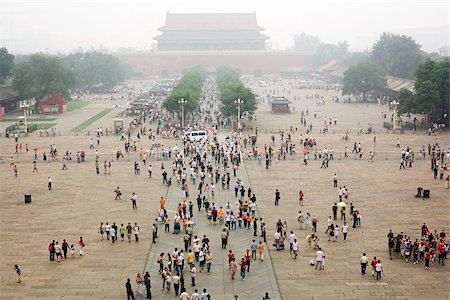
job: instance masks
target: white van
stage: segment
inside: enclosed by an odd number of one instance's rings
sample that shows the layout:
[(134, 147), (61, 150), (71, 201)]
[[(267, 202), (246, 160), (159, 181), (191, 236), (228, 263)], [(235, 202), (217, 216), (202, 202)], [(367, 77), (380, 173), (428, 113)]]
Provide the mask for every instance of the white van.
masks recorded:
[(185, 134), (185, 137), (191, 142), (198, 142), (204, 140), (206, 140), (208, 136), (206, 131), (190, 131)]

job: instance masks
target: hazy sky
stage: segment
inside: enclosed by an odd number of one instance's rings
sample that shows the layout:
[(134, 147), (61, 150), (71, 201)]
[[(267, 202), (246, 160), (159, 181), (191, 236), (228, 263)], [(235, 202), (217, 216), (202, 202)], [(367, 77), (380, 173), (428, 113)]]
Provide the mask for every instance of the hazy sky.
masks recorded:
[[(160, 33), (156, 29), (164, 25), (166, 12), (182, 13), (205, 12), (256, 12), (258, 24), (266, 29), (263, 33), (271, 38), (269, 41), (274, 49), (283, 49), (293, 44), (293, 36), (302, 32), (319, 36), (323, 41), (333, 43), (338, 41), (347, 40), (353, 50), (366, 50), (383, 31), (397, 31), (403, 33), (405, 29), (429, 27), (440, 27), (441, 34), (432, 38), (432, 43), (418, 39), (427, 51), (436, 51), (435, 47), (448, 45), (450, 33), (450, 5), (448, 0), (424, 0), (420, 1), (408, 0), (359, 0), (355, 1), (325, 0), (277, 0), (154, 0), (27, 0), (0, 0), (0, 46), (6, 46), (14, 53), (20, 53), (41, 51), (54, 53), (58, 51), (67, 52), (79, 47), (88, 48), (92, 46), (97, 49), (102, 45), (112, 50), (122, 47), (134, 47), (140, 50), (149, 50), (155, 42), (152, 38)], [(426, 31), (424, 40), (430, 35)]]

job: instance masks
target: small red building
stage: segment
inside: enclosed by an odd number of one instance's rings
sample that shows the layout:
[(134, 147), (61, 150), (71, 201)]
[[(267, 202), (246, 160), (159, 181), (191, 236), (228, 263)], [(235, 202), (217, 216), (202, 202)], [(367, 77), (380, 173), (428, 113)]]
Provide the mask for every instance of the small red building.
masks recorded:
[(273, 113), (285, 113), (290, 114), (290, 110), (289, 105), (291, 103), (287, 98), (283, 97), (273, 97), (270, 99), (271, 105), (271, 109)]
[(57, 96), (52, 96), (47, 99), (43, 101), (40, 102), (40, 108), (39, 110), (41, 114), (51, 114), (56, 113), (56, 114), (60, 113), (64, 113), (67, 109), (67, 100), (61, 97)]

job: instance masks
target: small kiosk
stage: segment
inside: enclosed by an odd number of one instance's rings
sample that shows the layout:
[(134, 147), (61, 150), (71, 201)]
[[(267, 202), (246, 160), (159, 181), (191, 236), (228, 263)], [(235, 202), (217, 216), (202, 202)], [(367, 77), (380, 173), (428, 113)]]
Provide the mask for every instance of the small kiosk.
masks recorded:
[(123, 129), (124, 128), (123, 125), (124, 122), (122, 118), (118, 119), (114, 119), (113, 121), (114, 125), (114, 132), (117, 134), (119, 134)]
[(290, 114), (290, 111), (289, 104), (292, 102), (287, 99), (288, 98), (282, 97), (272, 97), (270, 100), (272, 113), (285, 114)]

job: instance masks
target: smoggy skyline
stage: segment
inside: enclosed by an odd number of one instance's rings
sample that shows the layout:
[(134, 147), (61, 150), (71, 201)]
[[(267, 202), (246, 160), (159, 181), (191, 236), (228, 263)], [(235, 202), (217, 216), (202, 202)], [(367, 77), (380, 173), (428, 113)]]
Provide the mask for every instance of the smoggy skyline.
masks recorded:
[(200, 0), (192, 1), (170, 0), (166, 1), (118, 0), (94, 0), (90, 1), (80, 0), (14, 1), (0, 0), (0, 46), (5, 46), (13, 53), (49, 52), (69, 52), (80, 47), (85, 49), (105, 47), (112, 51), (122, 48), (130, 47), (140, 51), (151, 50), (156, 43), (152, 38), (161, 33), (156, 29), (164, 25), (166, 12), (178, 13), (239, 12), (256, 12), (258, 24), (266, 29), (262, 33), (270, 37), (269, 43), (274, 50), (281, 50), (292, 46), (294, 35), (303, 32), (317, 36), (324, 42), (333, 43), (346, 40), (350, 45), (350, 50), (367, 50), (383, 31), (412, 35), (423, 47), (424, 51), (435, 52), (440, 47), (449, 45), (450, 27), (450, 5), (448, 1), (410, 1), (403, 0), (385, 1), (381, 0), (337, 1), (294, 1), (290, 0), (277, 2), (269, 1), (239, 1), (233, 0), (222, 2)]

